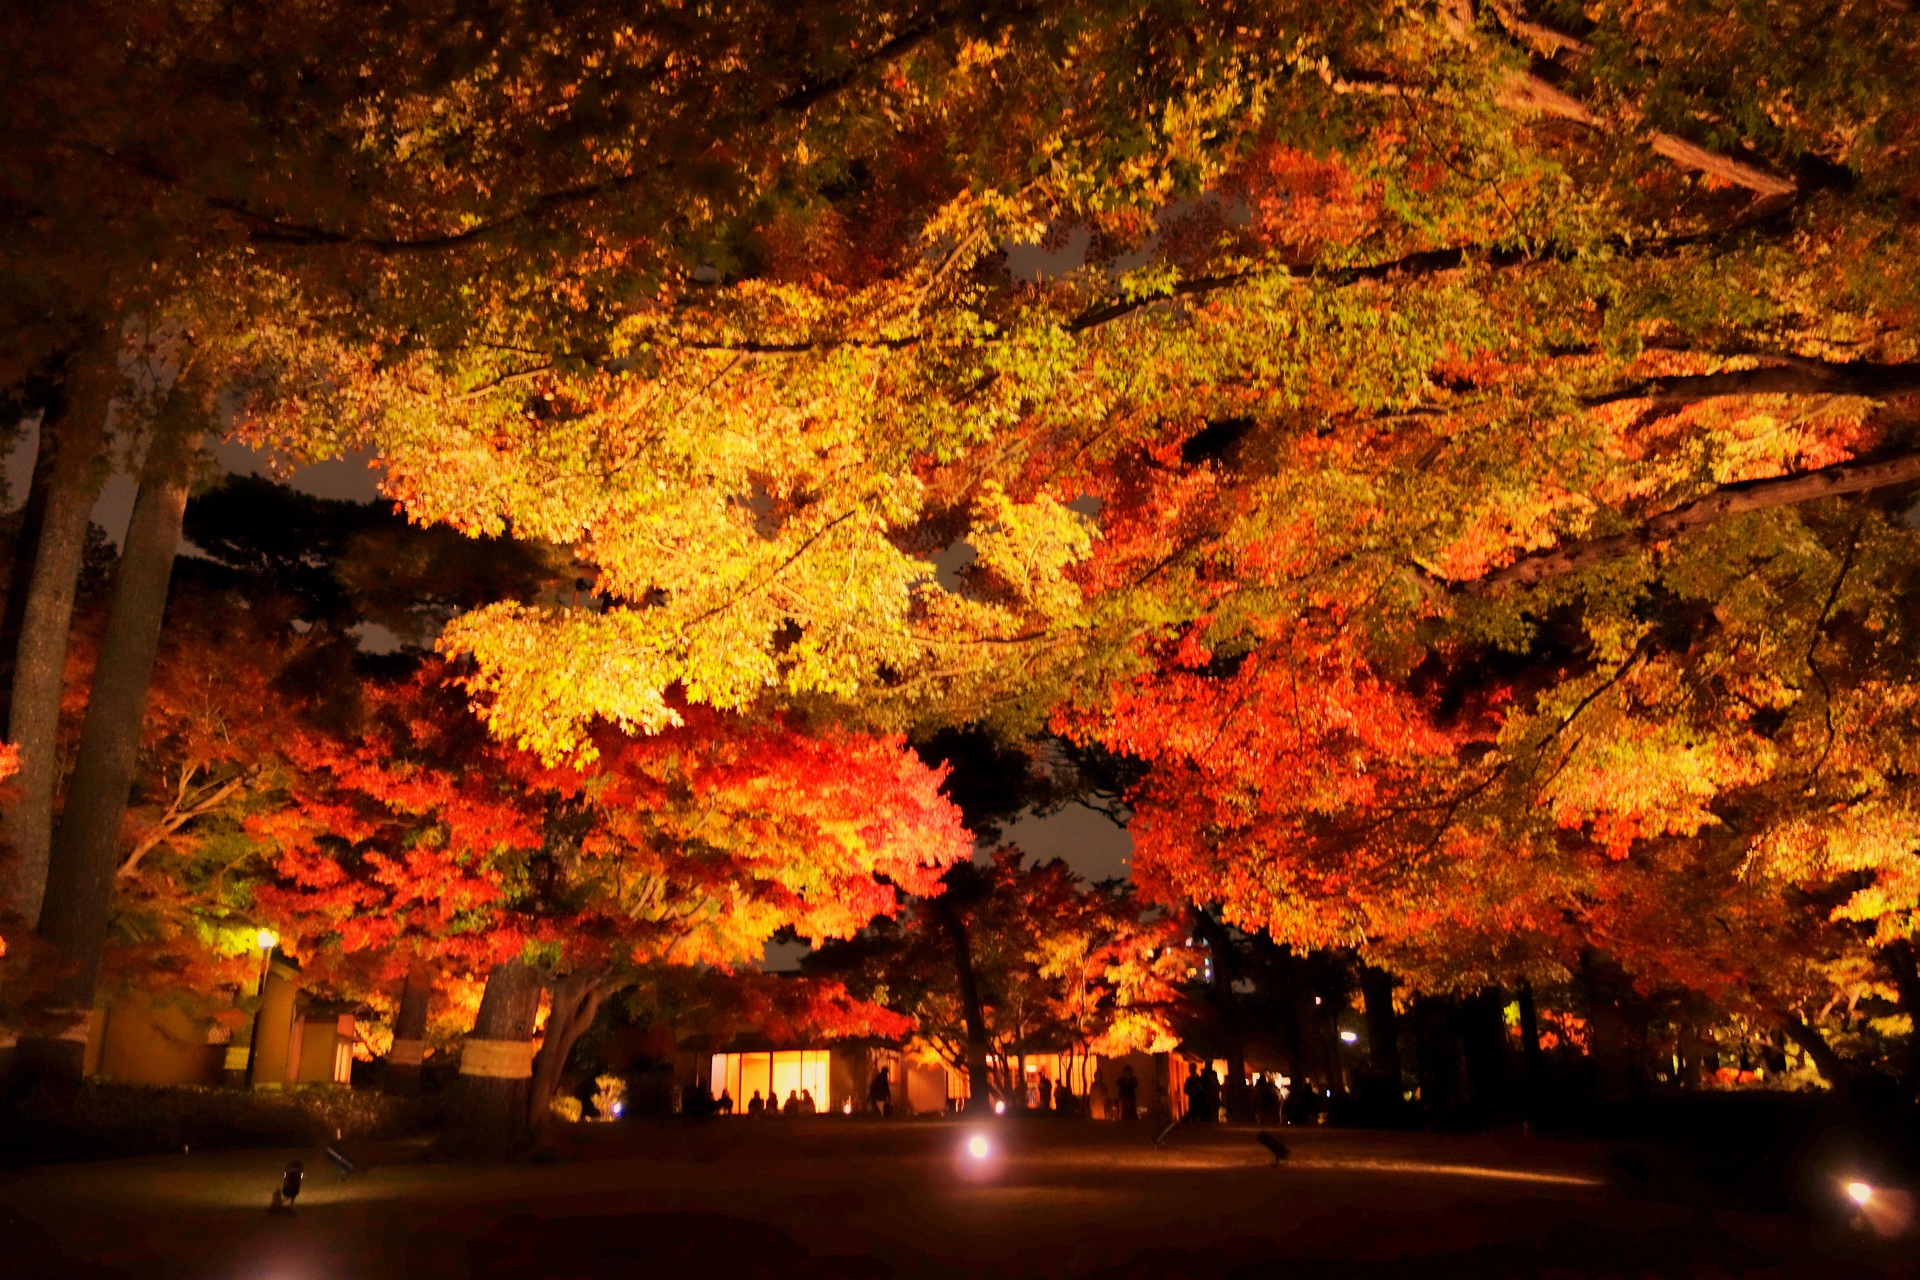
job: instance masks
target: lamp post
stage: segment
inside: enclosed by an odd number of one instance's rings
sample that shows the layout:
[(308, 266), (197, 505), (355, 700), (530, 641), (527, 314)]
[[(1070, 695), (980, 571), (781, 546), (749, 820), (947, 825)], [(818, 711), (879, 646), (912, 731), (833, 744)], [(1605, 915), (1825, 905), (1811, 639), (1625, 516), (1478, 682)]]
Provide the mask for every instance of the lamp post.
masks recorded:
[[(242, 1088), (252, 1088), (261, 1022), (264, 1011), (265, 984), (270, 972), (271, 957), (279, 938), (273, 930), (262, 927), (256, 932), (255, 941), (261, 957), (259, 975), (256, 988), (257, 1008), (249, 1029), (245, 1055), (244, 1075), (240, 1083)], [(229, 1066), (234, 1062), (234, 1055), (230, 1049)]]

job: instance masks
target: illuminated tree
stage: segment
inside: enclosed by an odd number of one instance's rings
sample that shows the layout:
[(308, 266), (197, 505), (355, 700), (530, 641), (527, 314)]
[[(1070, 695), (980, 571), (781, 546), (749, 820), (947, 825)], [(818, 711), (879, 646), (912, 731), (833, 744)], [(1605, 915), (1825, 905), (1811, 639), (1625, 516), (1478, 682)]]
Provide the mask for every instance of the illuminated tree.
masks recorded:
[[(953, 1070), (987, 1082), (970, 1096), (1020, 1098), (1019, 1073), (1027, 1053), (1119, 1054), (1171, 1045), (1171, 1011), (1182, 1002), (1177, 959), (1167, 949), (1182, 933), (1179, 920), (1146, 910), (1122, 882), (1086, 884), (1058, 859), (1029, 866), (1019, 849), (1006, 845), (987, 863), (964, 864), (949, 871), (939, 895), (916, 903), (897, 919), (879, 920), (858, 937), (808, 956), (805, 970), (842, 980), (855, 994), (913, 1017), (918, 1043)], [(988, 1053), (976, 1055), (965, 986), (975, 986)], [(984, 1073), (974, 1059), (987, 1056)]]

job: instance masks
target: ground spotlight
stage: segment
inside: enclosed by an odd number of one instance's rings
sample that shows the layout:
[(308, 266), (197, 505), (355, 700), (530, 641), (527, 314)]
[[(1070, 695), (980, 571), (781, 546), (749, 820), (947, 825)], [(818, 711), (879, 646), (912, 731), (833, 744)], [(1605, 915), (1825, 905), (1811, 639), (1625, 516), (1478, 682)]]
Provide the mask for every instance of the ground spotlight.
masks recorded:
[(1340, 1038), (1344, 1043), (1351, 1044), (1357, 1043), (1359, 1039), (1358, 1033), (1350, 1030), (1345, 1030), (1340, 1032)]
[(1858, 1180), (1848, 1182), (1845, 1187), (1846, 1194), (1856, 1205), (1864, 1206), (1873, 1198), (1874, 1188), (1869, 1184)]
[(968, 1154), (976, 1160), (985, 1160), (991, 1153), (991, 1144), (985, 1136), (976, 1134), (969, 1139), (966, 1145)]
[(1004, 1100), (994, 1100), (993, 1108), (996, 1115), (1001, 1115), (1005, 1113), (1006, 1109), (1006, 1104)]

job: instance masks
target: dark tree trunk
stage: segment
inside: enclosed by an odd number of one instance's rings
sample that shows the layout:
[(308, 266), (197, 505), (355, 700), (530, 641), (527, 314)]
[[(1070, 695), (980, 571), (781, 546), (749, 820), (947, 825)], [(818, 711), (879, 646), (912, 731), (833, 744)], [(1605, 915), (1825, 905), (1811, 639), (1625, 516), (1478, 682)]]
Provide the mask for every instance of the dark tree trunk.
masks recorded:
[(502, 1159), (523, 1147), (531, 1136), (528, 1122), (532, 1080), (532, 1037), (543, 984), (538, 972), (517, 958), (495, 965), (489, 974), (472, 1033), (462, 1051), (459, 1076), (452, 1093), (448, 1126), (439, 1148), (442, 1154), (463, 1158)]
[(395, 1019), (393, 1044), (388, 1056), (384, 1090), (390, 1094), (409, 1096), (419, 1093), (423, 1066), (427, 1023), (433, 988), (433, 970), (425, 961), (416, 959), (409, 967)]
[(1460, 1053), (1451, 1011), (1447, 1003), (1428, 996), (1421, 996), (1414, 1007), (1416, 1062), (1422, 1104), (1430, 1113), (1446, 1113), (1461, 1103)]
[(1639, 1094), (1639, 1065), (1635, 1060), (1632, 1038), (1622, 993), (1627, 984), (1617, 969), (1589, 947), (1581, 953), (1580, 970), (1588, 1006), (1591, 1056), (1597, 1095), (1602, 1102), (1623, 1102)]
[(989, 1091), (989, 1039), (972, 958), (970, 937), (964, 920), (955, 906), (942, 895), (929, 900), (940, 919), (952, 946), (957, 982), (967, 1033), (967, 1066), (971, 1085), (966, 1110), (991, 1110)]
[(1902, 1091), (1910, 1101), (1920, 1089), (1920, 970), (1912, 943), (1906, 940), (1897, 940), (1881, 950), (1881, 959), (1893, 977), (1899, 1005), (1909, 1017), (1911, 1024), (1901, 1078)]
[(8, 571), (6, 596), (0, 618), (0, 725), (10, 721), (15, 666), (48, 497), (54, 475), (53, 461), (57, 451), (51, 447), (48, 429), (64, 415), (64, 405), (52, 391), (43, 398), (41, 440), (36, 449), (27, 497), (20, 514), (20, 526)]
[(1402, 1067), (1399, 1049), (1399, 1026), (1393, 1003), (1394, 977), (1383, 969), (1368, 964), (1361, 969), (1360, 979), (1368, 1034), (1369, 1067), (1377, 1103), (1398, 1106), (1402, 1101)]
[(1517, 990), (1522, 1051), (1529, 1105), (1537, 1106), (1544, 1096), (1547, 1084), (1545, 1059), (1540, 1040), (1537, 1009), (1530, 981), (1522, 978)]
[(106, 416), (118, 379), (116, 347), (104, 341), (74, 356), (60, 400), (41, 421), (39, 454), (47, 460), (44, 467), (36, 460), (35, 479), (40, 507), (30, 563), (17, 557), (10, 592), (20, 592), (17, 640), (8, 650), (11, 661), (6, 738), (20, 749), (20, 770), (14, 782), (16, 796), (5, 812), (5, 835), (13, 856), (12, 910), (25, 922), (39, 922), (43, 905), (54, 826), (54, 799), (58, 781), (57, 747), (62, 686), (71, 621), (91, 510), (105, 476)]
[(1460, 1003), (1461, 1039), (1466, 1058), (1471, 1102), (1476, 1111), (1489, 1114), (1503, 1108), (1507, 1097), (1506, 1042), (1502, 998), (1495, 988), (1485, 988)]
[(1251, 1093), (1246, 1084), (1245, 1054), (1246, 1035), (1243, 1015), (1233, 985), (1241, 972), (1230, 931), (1205, 908), (1195, 905), (1194, 912), (1197, 927), (1207, 942), (1212, 959), (1212, 972), (1208, 987), (1208, 996), (1221, 1031), (1227, 1066), (1227, 1079), (1223, 1083), (1222, 1097), (1228, 1120), (1250, 1122), (1254, 1119)]
[(1334, 1063), (1327, 1058), (1327, 1042), (1322, 1017), (1322, 1006), (1315, 1003), (1309, 974), (1303, 961), (1296, 957), (1292, 966), (1293, 979), (1290, 1006), (1298, 1032), (1301, 1054), (1301, 1079), (1321, 1092), (1322, 1099), (1331, 1087)]
[(1340, 1037), (1339, 1014), (1346, 1006), (1348, 991), (1345, 972), (1328, 973), (1323, 971), (1316, 986), (1316, 1010), (1328, 1064), (1328, 1089), (1333, 1100), (1344, 1100), (1349, 1093), (1344, 1062), (1344, 1044)]
[(571, 1054), (579, 1039), (591, 1026), (605, 1001), (618, 988), (611, 980), (597, 971), (576, 971), (552, 984), (550, 1006), (543, 1044), (535, 1059), (529, 1097), (529, 1124), (536, 1127), (544, 1121)]
[[(56, 1005), (82, 1018), (91, 1009), (121, 850), (121, 835), (188, 488), (196, 442), (181, 435), (159, 435), (151, 446), (120, 559), (75, 766), (52, 851), (39, 932), (63, 968), (53, 988)], [(74, 1076), (81, 1070), (78, 1052), (71, 1054)]]
[(1818, 1071), (1837, 1092), (1846, 1093), (1852, 1090), (1857, 1082), (1857, 1074), (1815, 1028), (1796, 1016), (1788, 1016), (1784, 1021), (1783, 1030), (1788, 1037), (1812, 1058)]

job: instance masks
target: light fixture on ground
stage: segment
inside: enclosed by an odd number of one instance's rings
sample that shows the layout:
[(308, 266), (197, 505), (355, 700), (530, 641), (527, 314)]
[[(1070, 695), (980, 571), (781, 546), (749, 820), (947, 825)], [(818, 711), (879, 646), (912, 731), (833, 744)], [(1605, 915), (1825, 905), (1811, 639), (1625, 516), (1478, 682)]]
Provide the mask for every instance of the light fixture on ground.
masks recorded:
[(1858, 1180), (1847, 1182), (1845, 1189), (1847, 1196), (1856, 1204), (1864, 1207), (1873, 1198), (1874, 1188), (1869, 1184)]
[(976, 1134), (969, 1138), (966, 1147), (968, 1153), (974, 1160), (986, 1160), (990, 1155), (992, 1150), (991, 1143), (985, 1135)]
[(1339, 1033), (1341, 1041), (1347, 1044), (1354, 1044), (1358, 1042), (1359, 1038), (1358, 1033), (1350, 1030), (1344, 1030)]

